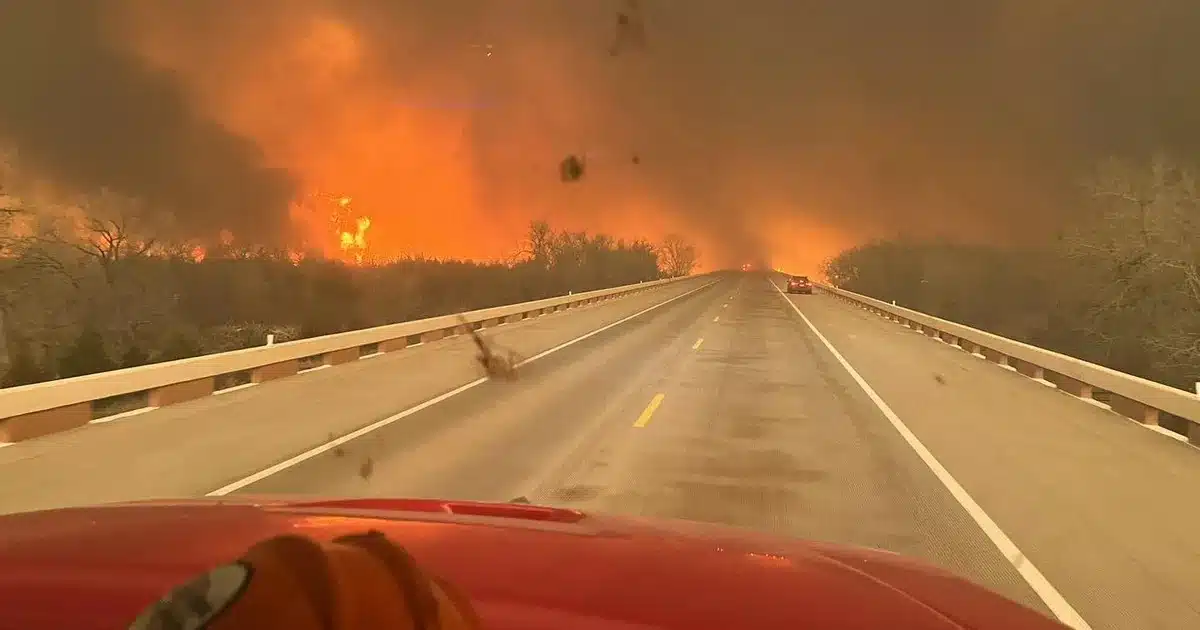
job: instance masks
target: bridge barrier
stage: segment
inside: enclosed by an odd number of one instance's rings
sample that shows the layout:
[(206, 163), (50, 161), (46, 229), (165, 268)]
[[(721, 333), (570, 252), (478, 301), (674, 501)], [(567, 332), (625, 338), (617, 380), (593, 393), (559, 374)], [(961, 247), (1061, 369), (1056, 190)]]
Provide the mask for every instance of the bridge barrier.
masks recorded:
[(822, 283), (813, 282), (818, 290), (921, 333), (993, 362), (1004, 368), (1020, 373), (1044, 385), (1057, 388), (1093, 405), (1110, 410), (1165, 434), (1184, 439), (1200, 447), (1200, 395), (1128, 374), (1072, 357), (993, 334)]
[(0, 390), (0, 442), (15, 442), (68, 430), (121, 415), (176, 404), (237, 388), (294, 375), (311, 369), (342, 364), (467, 332), (460, 317), (475, 329), (507, 323), (642, 292), (703, 276), (689, 276), (641, 283), (358, 330), (106, 372)]

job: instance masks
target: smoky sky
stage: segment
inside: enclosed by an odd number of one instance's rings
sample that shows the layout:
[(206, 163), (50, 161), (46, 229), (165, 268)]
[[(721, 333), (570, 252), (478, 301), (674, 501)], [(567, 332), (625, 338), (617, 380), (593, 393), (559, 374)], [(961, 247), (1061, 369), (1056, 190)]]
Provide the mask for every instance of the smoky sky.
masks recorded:
[(82, 193), (104, 188), (143, 199), (149, 207), (175, 218), (180, 229), (194, 236), (213, 236), (222, 228), (262, 242), (278, 239), (293, 185), (286, 173), (263, 168), (255, 144), (233, 135), (192, 108), (172, 76), (148, 67), (110, 38), (102, 0), (4, 0), (0, 2), (0, 137), (16, 146), (22, 162)]
[[(824, 226), (859, 238), (900, 235), (947, 236), (1008, 242), (1040, 238), (1076, 219), (1080, 211), (1077, 182), (1094, 163), (1110, 155), (1138, 158), (1161, 149), (1191, 159), (1200, 147), (1200, 84), (1192, 67), (1200, 57), (1200, 2), (1178, 0), (640, 0), (647, 46), (610, 55), (624, 0), (283, 0), (174, 2), (158, 5), (190, 29), (185, 40), (214, 64), (236, 64), (272, 49), (275, 25), (296, 12), (318, 12), (348, 21), (365, 41), (384, 81), (429, 87), (419, 102), (397, 102), (396, 107), (460, 106), (473, 117), (468, 134), (484, 206), (561, 207), (584, 218), (602, 215), (617, 192), (637, 189), (663, 202), (655, 206), (713, 236), (722, 263), (770, 249), (771, 230), (782, 221)], [(55, 174), (81, 186), (107, 184), (163, 202), (201, 227), (221, 221), (265, 233), (282, 224), (289, 179), (263, 167), (253, 142), (222, 128), (188, 101), (172, 76), (150, 71), (105, 28), (98, 2), (0, 0), (0, 131)], [(590, 169), (582, 186), (558, 183), (554, 165), (565, 153), (586, 153)], [(494, 56), (481, 58), (479, 45), (492, 45)], [(541, 139), (527, 151), (522, 137)], [(530, 75), (535, 62), (551, 69)]]

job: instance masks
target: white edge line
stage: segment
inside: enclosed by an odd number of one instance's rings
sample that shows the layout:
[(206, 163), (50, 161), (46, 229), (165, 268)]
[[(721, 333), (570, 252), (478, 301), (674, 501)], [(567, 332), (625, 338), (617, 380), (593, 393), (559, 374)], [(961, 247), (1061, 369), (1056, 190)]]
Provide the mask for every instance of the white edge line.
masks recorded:
[[(1112, 409), (1111, 405), (1098, 401), (1093, 398), (1084, 398), (1062, 390), (1054, 383), (1043, 378), (1036, 378), (1022, 374), (1012, 365), (999, 363), (992, 361), (984, 354), (980, 352), (971, 352), (961, 346), (955, 345), (953, 347), (968, 353), (972, 356), (982, 360), (988, 361), (990, 365), (1019, 374), (1046, 387), (1059, 390), (1078, 401), (1084, 402), (1103, 410), (1108, 411), (1143, 428), (1187, 444), (1200, 450), (1200, 446), (1190, 444), (1188, 436), (1176, 432), (1157, 425), (1147, 424), (1127, 416)], [(911, 328), (907, 322), (901, 324), (907, 328)], [(850, 300), (850, 304), (859, 305), (856, 301)], [(894, 319), (884, 318), (896, 323)], [(939, 338), (934, 338), (940, 341), (945, 341)], [(841, 298), (835, 294), (828, 294)]]
[[(421, 411), (482, 384), (490, 379), (483, 377), (470, 382), (340, 437), (317, 446), (276, 464), (210, 492), (204, 496), (224, 496), (260, 481), (314, 457)], [(713, 285), (718, 281), (713, 281), (653, 305), (645, 309), (551, 348), (520, 362), (517, 366), (523, 366), (599, 334), (656, 309)]]
[(259, 385), (259, 383), (253, 382), (249, 382), (213, 391), (211, 395), (221, 395), (250, 388)]
[(321, 364), (310, 368), (302, 369), (297, 371), (297, 374), (302, 374), (311, 373), (319, 370), (328, 369), (334, 366), (330, 364)]
[(1151, 425), (1142, 423), (1130, 418), (1125, 418), (1128, 420), (1140, 426), (1171, 438), (1181, 442), (1188, 443), (1189, 439), (1188, 437), (1157, 425)]
[(968, 514), (1059, 620), (1075, 630), (1091, 630), (1090, 626), (1007, 535), (924, 445), (886, 403), (796, 305), (773, 282), (768, 281), (842, 366)]

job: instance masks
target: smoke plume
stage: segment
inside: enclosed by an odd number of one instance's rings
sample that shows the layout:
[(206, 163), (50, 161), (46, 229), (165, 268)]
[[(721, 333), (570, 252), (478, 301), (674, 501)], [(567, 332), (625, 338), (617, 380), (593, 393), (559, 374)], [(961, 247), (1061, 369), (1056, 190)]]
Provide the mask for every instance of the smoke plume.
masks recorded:
[(223, 228), (254, 239), (270, 241), (280, 236), (293, 186), (286, 174), (265, 168), (254, 141), (232, 134), (193, 106), (171, 74), (151, 68), (122, 45), (109, 27), (108, 3), (97, 0), (3, 0), (0, 4), (0, 138), (18, 147), (21, 161), (77, 191), (90, 192), (103, 188), (142, 198), (150, 208), (173, 215), (180, 228), (196, 235), (212, 235)]

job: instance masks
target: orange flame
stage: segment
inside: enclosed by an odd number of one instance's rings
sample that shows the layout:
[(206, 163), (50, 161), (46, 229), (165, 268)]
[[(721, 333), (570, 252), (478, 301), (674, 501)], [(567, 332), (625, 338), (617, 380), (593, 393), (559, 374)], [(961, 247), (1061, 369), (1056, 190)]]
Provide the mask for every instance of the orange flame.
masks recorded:
[(356, 228), (355, 232), (340, 232), (340, 244), (342, 251), (352, 255), (357, 263), (362, 264), (367, 248), (366, 233), (371, 225), (371, 221), (369, 217), (360, 217), (356, 223)]

